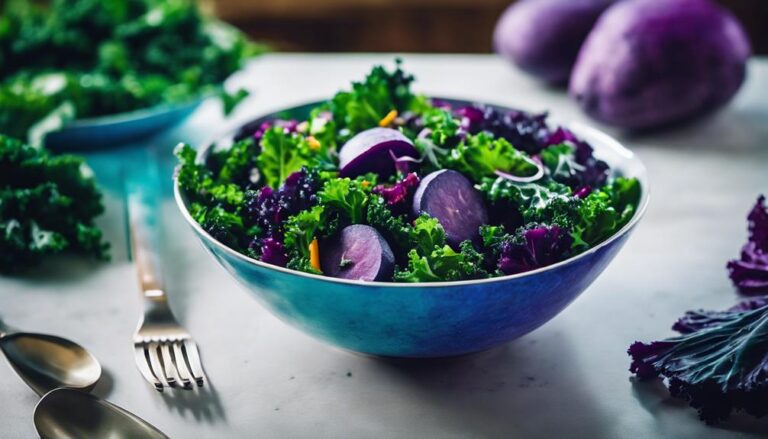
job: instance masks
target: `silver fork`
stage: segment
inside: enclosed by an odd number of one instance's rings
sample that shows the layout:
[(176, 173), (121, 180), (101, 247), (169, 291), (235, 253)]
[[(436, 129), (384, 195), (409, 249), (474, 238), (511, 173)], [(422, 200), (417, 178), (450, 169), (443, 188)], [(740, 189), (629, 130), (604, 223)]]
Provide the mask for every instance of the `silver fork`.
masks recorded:
[(133, 338), (136, 364), (143, 377), (162, 393), (165, 386), (174, 387), (178, 385), (187, 389), (204, 384), (205, 378), (196, 344), (189, 333), (177, 321), (170, 308), (162, 281), (160, 258), (161, 218), (158, 192), (161, 188), (155, 156), (126, 172), (126, 190), (131, 252), (137, 269), (140, 287), (144, 303), (144, 312)]

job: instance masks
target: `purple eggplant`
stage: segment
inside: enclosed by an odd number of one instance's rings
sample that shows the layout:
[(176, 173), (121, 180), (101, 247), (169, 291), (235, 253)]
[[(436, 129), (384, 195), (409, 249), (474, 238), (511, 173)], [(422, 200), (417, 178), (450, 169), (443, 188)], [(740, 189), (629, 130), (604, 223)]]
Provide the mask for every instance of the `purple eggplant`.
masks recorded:
[(359, 133), (344, 144), (339, 153), (340, 165), (340, 176), (353, 178), (371, 171), (385, 178), (395, 173), (395, 159), (402, 156), (419, 157), (418, 153), (410, 139), (397, 130), (389, 128), (372, 128)]
[(452, 170), (441, 170), (429, 174), (423, 178), (415, 193), (412, 209), (412, 213), (417, 216), (425, 213), (437, 219), (445, 230), (448, 244), (456, 248), (464, 240), (476, 241), (479, 236), (479, 227), (488, 222), (488, 214), (481, 194), (477, 191), (469, 180), (460, 173)]
[(377, 230), (367, 225), (355, 224), (346, 227), (337, 235), (321, 244), (320, 249), (320, 261), (323, 274), (333, 277), (353, 280), (376, 281), (390, 281), (394, 273), (395, 258), (390, 246)]

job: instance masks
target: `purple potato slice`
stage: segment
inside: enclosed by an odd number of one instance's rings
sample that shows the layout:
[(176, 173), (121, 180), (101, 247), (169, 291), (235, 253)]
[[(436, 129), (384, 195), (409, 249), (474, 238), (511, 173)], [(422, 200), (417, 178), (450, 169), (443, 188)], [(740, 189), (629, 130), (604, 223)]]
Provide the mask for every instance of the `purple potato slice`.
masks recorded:
[(376, 281), (391, 280), (394, 273), (395, 258), (390, 246), (377, 230), (367, 225), (355, 224), (346, 227), (337, 235), (323, 243), (320, 250), (320, 261), (323, 274), (333, 277), (353, 280)]
[(386, 177), (395, 173), (395, 158), (405, 156), (418, 157), (419, 155), (412, 142), (407, 137), (397, 130), (389, 128), (371, 128), (357, 134), (344, 144), (339, 153), (340, 165), (340, 176), (353, 178), (366, 173), (371, 172)]
[(481, 194), (476, 190), (471, 182), (459, 172), (451, 170), (441, 170), (429, 174), (422, 180), (416, 191), (413, 202), (412, 211), (415, 216), (425, 213), (437, 219), (445, 230), (447, 243), (455, 248), (466, 239), (475, 242), (479, 239), (479, 227), (488, 222), (488, 214)]

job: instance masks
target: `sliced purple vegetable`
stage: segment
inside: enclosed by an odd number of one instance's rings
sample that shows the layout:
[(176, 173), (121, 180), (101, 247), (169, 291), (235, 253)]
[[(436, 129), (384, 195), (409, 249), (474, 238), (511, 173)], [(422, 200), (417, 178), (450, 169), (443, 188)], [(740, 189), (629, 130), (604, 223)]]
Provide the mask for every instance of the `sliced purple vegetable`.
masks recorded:
[(452, 170), (441, 170), (429, 174), (423, 178), (418, 187), (414, 196), (412, 212), (416, 216), (425, 213), (437, 219), (445, 230), (447, 243), (456, 249), (463, 240), (476, 241), (479, 237), (479, 227), (488, 222), (488, 214), (481, 194), (477, 191), (469, 180), (460, 173)]
[(344, 144), (339, 153), (341, 177), (355, 177), (366, 173), (372, 172), (384, 177), (394, 174), (396, 169), (394, 158), (406, 156), (413, 157), (419, 157), (419, 153), (409, 139), (399, 131), (389, 128), (372, 128), (359, 133)]
[(391, 280), (394, 273), (395, 258), (390, 246), (377, 230), (367, 225), (355, 224), (346, 227), (336, 236), (320, 244), (320, 261), (323, 274), (333, 277), (353, 280), (376, 281), (382, 281)]

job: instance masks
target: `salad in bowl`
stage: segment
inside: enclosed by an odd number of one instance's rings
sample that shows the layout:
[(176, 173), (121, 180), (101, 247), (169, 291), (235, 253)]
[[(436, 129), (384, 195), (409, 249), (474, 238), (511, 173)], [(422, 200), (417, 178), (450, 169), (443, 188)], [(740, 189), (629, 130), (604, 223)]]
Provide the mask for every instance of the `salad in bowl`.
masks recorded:
[(175, 150), (180, 162), (175, 175), (175, 194), (180, 210), (208, 251), (273, 313), (310, 334), (341, 347), (362, 353), (403, 357), (436, 357), (479, 351), (520, 336), (551, 319), (581, 293), (610, 262), (640, 218), (649, 198), (644, 167), (634, 155), (609, 136), (583, 125), (556, 126), (548, 123), (546, 114), (533, 114), (493, 105), (418, 95), (411, 90), (413, 76), (403, 72), (399, 62), (392, 71), (378, 65), (360, 82), (324, 101), (288, 108), (255, 119), (198, 151), (183, 143)]
[(595, 156), (593, 148), (566, 128), (546, 125), (546, 114), (535, 115), (484, 105), (467, 105), (415, 95), (411, 90), (412, 77), (398, 67), (391, 73), (378, 66), (361, 82), (310, 109), (307, 120), (275, 119), (244, 125), (234, 137), (234, 144), (212, 151), (201, 164), (193, 148), (180, 146), (178, 183), (188, 198), (191, 216), (214, 238), (233, 249), (256, 260), (301, 271), (352, 280), (396, 282), (436, 282), (486, 278), (527, 272), (571, 258), (606, 240), (631, 220), (641, 199), (640, 181), (615, 175), (606, 162)]

